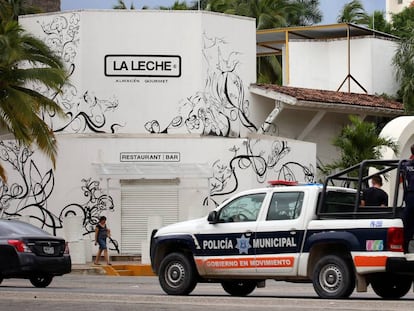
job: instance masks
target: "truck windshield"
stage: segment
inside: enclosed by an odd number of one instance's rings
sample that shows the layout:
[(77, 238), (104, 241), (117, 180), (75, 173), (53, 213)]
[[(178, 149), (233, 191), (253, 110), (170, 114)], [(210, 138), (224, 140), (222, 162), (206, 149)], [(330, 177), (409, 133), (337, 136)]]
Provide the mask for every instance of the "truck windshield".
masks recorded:
[(231, 222), (250, 221), (254, 221), (256, 220), (264, 199), (267, 193), (256, 193), (239, 197), (231, 201), (223, 207), (220, 211), (219, 218), (219, 222)]

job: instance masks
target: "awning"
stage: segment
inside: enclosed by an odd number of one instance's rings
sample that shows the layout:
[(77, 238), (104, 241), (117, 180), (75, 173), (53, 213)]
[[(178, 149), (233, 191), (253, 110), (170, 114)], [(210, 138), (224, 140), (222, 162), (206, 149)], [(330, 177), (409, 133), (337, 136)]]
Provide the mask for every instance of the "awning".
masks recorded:
[(387, 39), (398, 40), (398, 37), (385, 33), (367, 28), (360, 25), (349, 23), (342, 23), (338, 24), (322, 25), (302, 26), (257, 30), (256, 35), (257, 51), (257, 55), (281, 54), (288, 41), (297, 39), (304, 40), (324, 40), (350, 37), (349, 38), (365, 36), (370, 36), (386, 38)]
[(103, 178), (118, 179), (162, 179), (185, 178), (209, 178), (213, 176), (213, 171), (211, 166), (206, 163), (91, 163), (99, 177)]

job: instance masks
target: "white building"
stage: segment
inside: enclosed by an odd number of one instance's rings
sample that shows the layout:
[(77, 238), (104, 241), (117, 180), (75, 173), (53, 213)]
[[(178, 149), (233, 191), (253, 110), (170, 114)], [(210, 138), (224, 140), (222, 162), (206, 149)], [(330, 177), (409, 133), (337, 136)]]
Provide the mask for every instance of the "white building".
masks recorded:
[(56, 170), (38, 151), (21, 150), (13, 141), (3, 141), (0, 146), (2, 159), (9, 174), (9, 185), (2, 185), (1, 199), (4, 216), (27, 215), (30, 221), (59, 235), (64, 233), (62, 227), (67, 216), (77, 215), (82, 217), (82, 233), (86, 235), (93, 230), (98, 217), (106, 213), (115, 240), (121, 253), (141, 253), (141, 245), (146, 251), (148, 234), (154, 227), (207, 214), (214, 206), (236, 191), (257, 186), (266, 186), (269, 179), (294, 179), (300, 181), (313, 181), (316, 170), (316, 144), (261, 134), (259, 130), (267, 116), (264, 107), (254, 104), (248, 88), (255, 81), (256, 35), (254, 19), (204, 12), (115, 10), (111, 11), (81, 11), (22, 16), (19, 21), (26, 29), (43, 39), (61, 55), (71, 72), (70, 83), (57, 100), (66, 112), (67, 118), (62, 120), (54, 116), (45, 116), (58, 137), (59, 153)]
[[(369, 119), (381, 117), (392, 118), (402, 113), (402, 105), (376, 96), (336, 91), (336, 87), (345, 81), (344, 88), (361, 93), (361, 84), (370, 94), (395, 91), (390, 64), (392, 38), (347, 25), (271, 31), (256, 37), (255, 23), (253, 19), (199, 11), (154, 11), (116, 10), (112, 11), (80, 11), (22, 16), (19, 21), (26, 29), (43, 39), (64, 59), (71, 74), (70, 83), (57, 99), (68, 116), (63, 120), (51, 115), (44, 116), (58, 136), (59, 152), (56, 170), (40, 152), (19, 148), (11, 139), (0, 142), (0, 156), (9, 174), (9, 185), (1, 185), (2, 213), (7, 216), (25, 215), (31, 222), (59, 235), (64, 234), (63, 225), (68, 216), (81, 216), (82, 234), (88, 236), (100, 215), (107, 215), (115, 243), (111, 246), (123, 253), (139, 254), (147, 249), (148, 234), (154, 227), (207, 214), (210, 209), (236, 191), (258, 186), (265, 186), (268, 179), (285, 179), (307, 182), (316, 180), (316, 159), (326, 162), (335, 158), (337, 152), (331, 145), (331, 140), (348, 121), (348, 114), (358, 114)], [(285, 86), (256, 85), (256, 54), (275, 52), (283, 54)], [(356, 37), (331, 35), (337, 32), (364, 35)], [(282, 34), (283, 40), (273, 38)]]
[(405, 8), (412, 4), (413, 4), (413, 0), (386, 0), (386, 18), (388, 22), (391, 21), (392, 17), (392, 14), (397, 14), (399, 13)]
[(313, 142), (317, 144), (317, 158), (323, 164), (331, 163), (338, 155), (338, 151), (331, 145), (334, 138), (349, 121), (348, 116), (353, 113), (368, 121), (385, 124), (391, 119), (404, 114), (402, 104), (379, 96), (380, 94), (395, 95), (398, 87), (395, 80), (395, 70), (391, 62), (397, 46), (397, 37), (352, 24), (341, 24), (261, 30), (257, 31), (257, 55), (281, 55), (283, 67), (283, 86), (271, 85), (252, 85), (250, 89), (252, 93), (258, 95), (253, 101), (265, 108), (267, 133), (303, 141)]

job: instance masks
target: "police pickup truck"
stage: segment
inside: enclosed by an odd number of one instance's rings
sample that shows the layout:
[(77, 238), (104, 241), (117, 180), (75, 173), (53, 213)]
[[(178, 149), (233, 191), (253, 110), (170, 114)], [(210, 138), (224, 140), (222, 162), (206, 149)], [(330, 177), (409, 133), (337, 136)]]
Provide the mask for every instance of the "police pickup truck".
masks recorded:
[[(235, 296), (247, 296), (257, 287), (264, 287), (266, 280), (313, 283), (314, 289), (320, 298), (347, 298), (355, 291), (367, 291), (369, 284), (376, 294), (387, 299), (401, 298), (408, 293), (412, 285), (414, 274), (414, 257), (404, 249), (403, 213), (402, 187), (400, 181), (402, 161), (394, 160), (367, 160), (353, 167), (328, 177), (324, 184), (310, 184), (302, 185), (289, 182), (272, 182), (273, 186), (241, 192), (223, 203), (205, 217), (170, 225), (153, 231), (150, 249), (152, 270), (158, 275), (161, 288), (169, 295), (187, 295), (192, 292), (198, 282), (220, 282), (225, 292)], [(390, 196), (391, 205), (387, 207), (369, 206), (359, 206), (361, 191), (367, 186), (373, 170), (391, 181), (395, 180), (394, 192)]]

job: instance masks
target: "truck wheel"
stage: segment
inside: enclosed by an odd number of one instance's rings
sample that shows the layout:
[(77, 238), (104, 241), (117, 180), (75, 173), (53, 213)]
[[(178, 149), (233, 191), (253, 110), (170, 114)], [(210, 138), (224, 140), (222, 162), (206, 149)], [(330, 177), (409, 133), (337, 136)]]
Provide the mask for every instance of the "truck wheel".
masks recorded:
[(37, 275), (29, 278), (30, 281), (33, 286), (40, 288), (44, 288), (48, 286), (52, 282), (53, 278), (53, 276), (47, 275)]
[(383, 273), (374, 277), (371, 281), (371, 285), (375, 293), (379, 296), (386, 299), (397, 299), (402, 297), (406, 295), (409, 291), (411, 287), (413, 281), (412, 277), (403, 275), (395, 275), (387, 273)]
[(225, 291), (229, 294), (233, 296), (246, 296), (253, 292), (257, 285), (257, 282), (248, 280), (237, 280), (233, 281), (226, 281), (221, 283), (222, 286)]
[(340, 257), (335, 255), (323, 256), (316, 264), (313, 273), (313, 279), (312, 279), (314, 288), (319, 297), (324, 298), (346, 298), (351, 295), (355, 287), (355, 277), (354, 272), (351, 266), (347, 261)]
[(165, 257), (162, 261), (160, 265), (159, 274), (159, 281), (162, 288), (167, 294), (172, 295), (187, 295), (191, 293), (197, 284), (195, 267), (188, 257), (183, 254), (179, 253), (171, 253)]

